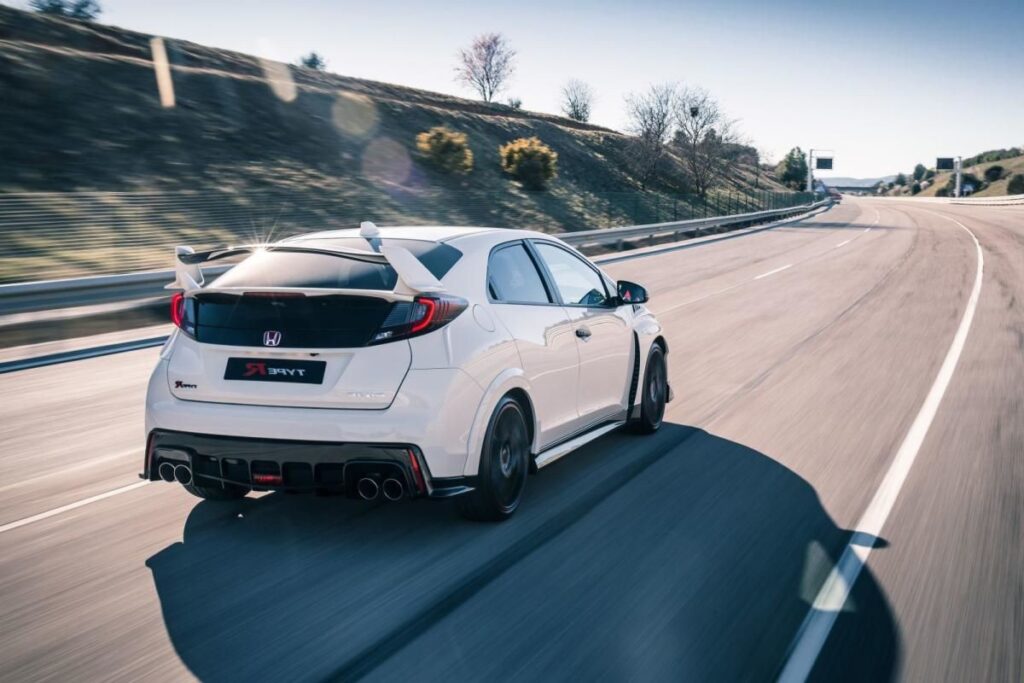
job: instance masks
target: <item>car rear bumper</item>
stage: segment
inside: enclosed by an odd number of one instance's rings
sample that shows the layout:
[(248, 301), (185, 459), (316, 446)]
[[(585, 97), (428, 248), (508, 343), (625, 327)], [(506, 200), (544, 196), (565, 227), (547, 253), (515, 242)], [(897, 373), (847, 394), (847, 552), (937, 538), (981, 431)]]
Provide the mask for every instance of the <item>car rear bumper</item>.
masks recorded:
[(439, 479), (431, 476), (418, 447), (410, 444), (347, 443), (247, 438), (182, 432), (156, 429), (149, 434), (142, 478), (152, 481), (160, 480), (159, 469), (164, 463), (189, 467), (192, 482), (199, 486), (210, 487), (234, 485), (254, 490), (281, 490), (314, 493), (341, 493), (355, 497), (357, 482), (365, 476), (379, 483), (392, 477), (402, 482), (406, 497), (450, 497), (471, 490), (471, 482), (464, 478)]
[(239, 439), (246, 443), (256, 461), (265, 450), (278, 453), (269, 459), (284, 464), (283, 454), (292, 452), (269, 445), (284, 443), (309, 444), (301, 449), (308, 455), (297, 462), (317, 463), (319, 458), (337, 457), (339, 448), (355, 445), (391, 452), (395, 446), (416, 448), (425, 469), (425, 475), (437, 479), (457, 478), (464, 476), (470, 433), (484, 392), (470, 376), (458, 369), (410, 370), (390, 407), (381, 410), (281, 407), (183, 400), (171, 395), (166, 381), (167, 363), (161, 360), (150, 379), (146, 405), (146, 433), (167, 432)]

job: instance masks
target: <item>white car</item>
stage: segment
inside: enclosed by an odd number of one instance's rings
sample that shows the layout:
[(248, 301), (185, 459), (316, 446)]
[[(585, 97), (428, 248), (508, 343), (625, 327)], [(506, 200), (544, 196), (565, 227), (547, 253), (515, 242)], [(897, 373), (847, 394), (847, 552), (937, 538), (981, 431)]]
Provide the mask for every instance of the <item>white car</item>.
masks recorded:
[[(177, 328), (163, 348), (147, 389), (145, 480), (177, 481), (196, 496), (218, 500), (238, 499), (251, 490), (286, 490), (344, 494), (370, 500), (457, 496), (462, 513), (473, 519), (501, 520), (518, 508), (528, 474), (623, 424), (648, 433), (659, 428), (670, 393), (666, 361), (668, 349), (658, 322), (644, 305), (648, 295), (638, 284), (612, 281), (577, 251), (550, 235), (523, 230), (437, 227), (380, 228), (365, 222), (360, 229), (307, 234), (271, 244), (200, 252), (177, 247), (172, 317)], [(248, 257), (205, 287), (200, 263), (247, 253)]]

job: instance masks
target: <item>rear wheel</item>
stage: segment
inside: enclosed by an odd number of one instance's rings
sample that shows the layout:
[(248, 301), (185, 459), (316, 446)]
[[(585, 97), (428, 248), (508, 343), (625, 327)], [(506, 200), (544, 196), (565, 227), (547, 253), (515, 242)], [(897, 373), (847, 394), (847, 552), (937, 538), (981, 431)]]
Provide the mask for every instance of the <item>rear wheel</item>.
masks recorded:
[(482, 450), (476, 489), (457, 498), (460, 514), (469, 519), (483, 521), (501, 521), (511, 516), (519, 506), (529, 467), (529, 437), (524, 412), (520, 404), (510, 397), (504, 397), (499, 403), (490, 419)]
[(227, 501), (236, 500), (245, 497), (249, 491), (249, 489), (235, 485), (227, 484), (223, 486), (201, 486), (194, 483), (182, 485), (188, 492), (198, 497), (209, 500), (220, 501)]
[(664, 352), (660, 345), (654, 344), (651, 348), (645, 372), (644, 380), (641, 390), (641, 408), (639, 417), (632, 422), (631, 426), (634, 432), (648, 434), (657, 431), (663, 420), (668, 394), (667, 366)]

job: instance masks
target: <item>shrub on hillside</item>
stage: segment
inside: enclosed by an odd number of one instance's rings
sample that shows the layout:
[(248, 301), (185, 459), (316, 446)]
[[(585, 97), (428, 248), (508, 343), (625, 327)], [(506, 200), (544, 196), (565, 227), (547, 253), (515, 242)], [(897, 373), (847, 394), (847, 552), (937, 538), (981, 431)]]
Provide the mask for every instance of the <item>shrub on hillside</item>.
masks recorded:
[(1024, 174), (1019, 173), (1012, 176), (1009, 181), (1007, 188), (1007, 192), (1011, 195), (1020, 194), (1024, 194)]
[(985, 169), (983, 176), (987, 182), (995, 182), (1002, 178), (1005, 170), (1003, 166), (996, 164)]
[(453, 131), (444, 126), (437, 126), (418, 134), (416, 138), (416, 148), (425, 161), (439, 170), (448, 173), (455, 173), (466, 174), (473, 170), (473, 154), (468, 144), (468, 139), (466, 134)]
[(546, 183), (557, 175), (557, 153), (536, 137), (529, 138), (519, 138), (499, 147), (499, 157), (503, 171), (519, 180), (526, 189), (535, 190), (545, 189)]
[(914, 182), (911, 186), (911, 194), (915, 195), (919, 193), (921, 190), (921, 184), (918, 182)]
[(924, 179), (929, 180), (935, 177), (936, 173), (934, 169), (929, 169), (925, 172), (924, 177)]
[[(962, 173), (961, 180), (963, 190), (969, 185), (973, 187), (973, 191), (978, 191), (985, 186), (982, 180), (972, 173)], [(945, 188), (949, 197), (953, 196), (955, 189), (955, 175), (951, 175), (946, 184)], [(942, 196), (947, 196), (947, 195), (939, 195)]]

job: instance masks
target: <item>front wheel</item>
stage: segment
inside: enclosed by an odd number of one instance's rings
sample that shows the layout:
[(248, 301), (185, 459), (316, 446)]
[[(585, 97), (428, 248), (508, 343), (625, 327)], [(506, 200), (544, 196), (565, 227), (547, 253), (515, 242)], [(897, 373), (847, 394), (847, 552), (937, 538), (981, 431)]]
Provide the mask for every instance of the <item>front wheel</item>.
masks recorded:
[(638, 433), (649, 434), (658, 430), (663, 420), (668, 394), (667, 366), (664, 351), (660, 345), (654, 344), (651, 348), (645, 372), (644, 381), (641, 390), (641, 406), (640, 415), (631, 424), (632, 430)]
[(466, 518), (479, 521), (501, 521), (510, 517), (518, 507), (524, 490), (529, 467), (529, 439), (525, 416), (522, 408), (516, 400), (504, 396), (494, 411), (485, 434), (477, 480), (478, 484), (474, 490), (457, 498), (460, 512)]

